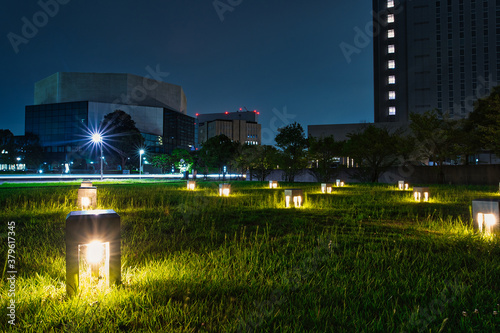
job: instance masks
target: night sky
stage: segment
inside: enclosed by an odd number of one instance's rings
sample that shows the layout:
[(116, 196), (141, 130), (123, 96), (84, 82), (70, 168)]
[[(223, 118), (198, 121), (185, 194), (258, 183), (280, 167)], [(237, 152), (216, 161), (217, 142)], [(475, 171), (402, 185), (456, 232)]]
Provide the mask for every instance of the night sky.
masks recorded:
[[(181, 85), (187, 97), (188, 114), (235, 111), (241, 107), (260, 111), (259, 121), (262, 125), (263, 144), (272, 144), (276, 129), (297, 120), (307, 131), (307, 125), (320, 124), (373, 122), (373, 100), (372, 41), (354, 37), (371, 22), (371, 0), (354, 1), (316, 0), (313, 5), (305, 1), (239, 0), (202, 0), (124, 1), (40, 0), (52, 5), (46, 8), (48, 15), (37, 1), (7, 1), (3, 3), (0, 25), (2, 36), (0, 59), (2, 65), (1, 80), (2, 101), (0, 120), (0, 129), (9, 129), (16, 135), (24, 135), (24, 106), (33, 104), (34, 83), (56, 72), (87, 72), (128, 73), (144, 76), (148, 75), (148, 69), (158, 69), (163, 81)], [(339, 46), (342, 42), (357, 47), (357, 53), (351, 54), (349, 63)], [(38, 23), (35, 31), (22, 27)]]

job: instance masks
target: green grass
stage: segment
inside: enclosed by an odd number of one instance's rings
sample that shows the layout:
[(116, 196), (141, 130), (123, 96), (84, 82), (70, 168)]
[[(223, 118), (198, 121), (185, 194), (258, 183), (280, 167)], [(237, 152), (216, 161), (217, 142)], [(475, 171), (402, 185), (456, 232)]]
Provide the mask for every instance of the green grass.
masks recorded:
[[(497, 237), (484, 237), (474, 232), (471, 226), (470, 200), (483, 197), (500, 198), (494, 187), (431, 186), (431, 198), (429, 203), (414, 203), (411, 192), (397, 191), (395, 186), (362, 184), (336, 188), (332, 194), (320, 194), (319, 184), (280, 184), (280, 189), (268, 189), (265, 182), (232, 182), (232, 196), (219, 198), (217, 182), (200, 182), (196, 191), (186, 191), (184, 182), (148, 182), (97, 183), (99, 209), (114, 209), (122, 218), (122, 284), (99, 293), (87, 288), (74, 298), (67, 298), (65, 290), (65, 255), (64, 228), (66, 215), (75, 209), (78, 183), (60, 184), (56, 187), (0, 188), (1, 248), (4, 262), (7, 254), (7, 221), (16, 221), (16, 327), (10, 327), (7, 316), (8, 286), (5, 272), (1, 280), (0, 329), (27, 332), (107, 331), (188, 332), (494, 332), (500, 331), (500, 316), (492, 312), (500, 310), (500, 243)], [(305, 194), (304, 208), (284, 209), (284, 188), (302, 188)]]

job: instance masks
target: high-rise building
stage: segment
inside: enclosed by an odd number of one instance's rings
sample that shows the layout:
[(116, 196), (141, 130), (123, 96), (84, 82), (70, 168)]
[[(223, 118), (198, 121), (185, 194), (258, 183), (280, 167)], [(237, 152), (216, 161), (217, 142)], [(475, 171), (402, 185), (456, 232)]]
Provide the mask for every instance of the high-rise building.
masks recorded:
[(187, 99), (181, 86), (167, 83), (144, 77), (128, 74), (90, 73), (56, 73), (35, 83), (35, 92), (34, 105), (25, 106), (25, 130), (39, 136), (44, 152), (44, 158), (49, 164), (71, 162), (75, 159), (91, 160), (96, 158), (89, 155), (88, 146), (89, 139), (88, 131), (98, 128), (105, 115), (120, 110), (130, 115), (136, 126), (145, 139), (148, 153), (170, 153), (174, 148), (194, 149), (194, 127), (195, 119), (186, 114)]
[(238, 112), (232, 112), (205, 114), (197, 114), (198, 134), (198, 143), (201, 144), (211, 138), (218, 135), (224, 134), (232, 140), (245, 144), (256, 145), (261, 145), (261, 124), (257, 123), (258, 111), (240, 111)]
[(434, 108), (460, 118), (466, 117), (473, 109), (474, 101), (489, 94), (491, 88), (500, 82), (500, 0), (373, 0), (374, 32), (374, 54), (375, 122), (408, 122), (410, 112), (421, 113)]

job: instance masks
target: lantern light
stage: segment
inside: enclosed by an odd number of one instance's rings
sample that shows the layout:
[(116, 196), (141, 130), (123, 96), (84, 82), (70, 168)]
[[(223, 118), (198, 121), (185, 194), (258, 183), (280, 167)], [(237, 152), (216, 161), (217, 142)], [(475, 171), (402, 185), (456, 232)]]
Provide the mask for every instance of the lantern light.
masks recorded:
[(336, 182), (336, 186), (338, 187), (342, 187), (344, 186), (344, 182), (339, 179), (337, 179)]
[(196, 185), (196, 181), (192, 180), (188, 181), (187, 182), (187, 189), (190, 190), (195, 190)]
[(285, 192), (285, 204), (286, 208), (290, 208), (290, 203), (293, 202), (295, 208), (301, 207), (302, 206), (303, 198), (303, 190), (301, 189), (286, 189)]
[(330, 183), (322, 183), (321, 186), (321, 192), (324, 193), (332, 193), (332, 184)]
[(488, 235), (494, 233), (498, 233), (500, 229), (498, 222), (500, 219), (500, 200), (496, 199), (476, 199), (472, 201), (472, 209), (474, 225), (474, 228), (480, 232)]
[(278, 181), (274, 181), (272, 180), (270, 181), (269, 182), (269, 188), (277, 188), (278, 184)]
[(429, 187), (413, 187), (413, 193), (415, 201), (420, 202), (422, 201), (427, 202), (429, 199)]
[(78, 293), (81, 288), (86, 287), (93, 289), (97, 289), (110, 286), (111, 284), (120, 283), (121, 279), (120, 222), (120, 218), (118, 214), (112, 210), (98, 210), (94, 211), (74, 211), (69, 213), (66, 219), (66, 290), (68, 295), (72, 296)]
[(225, 183), (221, 183), (223, 184), (219, 184), (219, 196), (229, 196), (230, 194), (231, 184)]
[(92, 182), (88, 181), (84, 181), (78, 190), (78, 194), (77, 205), (79, 207), (83, 210), (92, 209), (97, 206), (97, 187), (92, 186)]
[(398, 189), (401, 190), (408, 190), (409, 188), (409, 184), (404, 182), (404, 180), (400, 181), (398, 181)]

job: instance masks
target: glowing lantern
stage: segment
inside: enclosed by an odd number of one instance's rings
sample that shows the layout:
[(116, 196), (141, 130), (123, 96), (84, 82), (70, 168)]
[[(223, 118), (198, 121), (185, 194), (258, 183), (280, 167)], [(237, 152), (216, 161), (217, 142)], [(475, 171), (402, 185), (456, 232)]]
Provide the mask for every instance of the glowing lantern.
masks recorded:
[(500, 219), (500, 200), (496, 199), (476, 199), (472, 201), (472, 209), (474, 225), (474, 228), (485, 234), (498, 233), (500, 228), (498, 222)]
[(404, 182), (405, 181), (398, 181), (398, 189), (401, 190), (408, 190), (409, 188), (409, 184)]
[(321, 186), (321, 192), (324, 193), (332, 193), (332, 184), (328, 183), (322, 183)]
[(227, 183), (222, 183), (224, 184), (219, 184), (219, 196), (229, 196), (230, 194), (231, 185)]
[(302, 206), (303, 198), (303, 193), (302, 189), (288, 189), (286, 190), (285, 191), (285, 203), (287, 208), (291, 207), (290, 206), (290, 203), (293, 202), (295, 208), (296, 207), (297, 208)]
[(344, 186), (344, 182), (339, 179), (337, 179), (336, 182), (336, 186), (338, 187), (342, 187)]
[(269, 181), (269, 188), (277, 188), (278, 184), (278, 181)]
[(192, 180), (194, 181), (187, 181), (187, 189), (190, 190), (195, 190), (196, 185), (196, 181)]
[(422, 201), (427, 202), (429, 199), (429, 188), (427, 187), (413, 187), (413, 193), (415, 201), (421, 202)]
[(74, 211), (69, 213), (66, 219), (66, 291), (69, 296), (75, 295), (83, 287), (101, 289), (111, 285), (120, 283), (121, 279), (120, 222), (120, 217), (114, 210), (97, 210), (95, 211)]
[(88, 181), (81, 182), (81, 186), (78, 190), (77, 206), (83, 210), (92, 209), (97, 206), (97, 188), (92, 186), (92, 182)]

